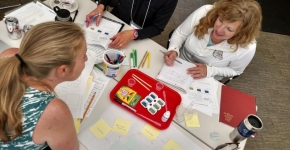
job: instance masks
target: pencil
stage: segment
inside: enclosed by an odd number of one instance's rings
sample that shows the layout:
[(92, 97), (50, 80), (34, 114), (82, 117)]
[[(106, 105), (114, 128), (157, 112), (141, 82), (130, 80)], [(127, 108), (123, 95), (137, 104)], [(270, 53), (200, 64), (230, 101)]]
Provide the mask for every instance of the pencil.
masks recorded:
[[(165, 55), (167, 53), (161, 50), (158, 50)], [(174, 58), (175, 61), (181, 64), (182, 64), (179, 60), (175, 59)]]
[(147, 55), (148, 51), (146, 51), (138, 67), (139, 70), (140, 67), (142, 63), (143, 65), (143, 61), (144, 62)]
[(151, 90), (142, 83), (134, 76), (132, 76), (136, 81), (149, 91)]
[(82, 120), (84, 119), (93, 101), (95, 97), (96, 93), (97, 92), (95, 92), (92, 97), (83, 115)]
[(148, 54), (147, 52), (144, 62), (142, 64), (142, 68), (143, 68), (148, 57), (149, 52)]
[(137, 78), (148, 86), (151, 87), (152, 87), (152, 86), (137, 76), (138, 75), (133, 74), (133, 76)]

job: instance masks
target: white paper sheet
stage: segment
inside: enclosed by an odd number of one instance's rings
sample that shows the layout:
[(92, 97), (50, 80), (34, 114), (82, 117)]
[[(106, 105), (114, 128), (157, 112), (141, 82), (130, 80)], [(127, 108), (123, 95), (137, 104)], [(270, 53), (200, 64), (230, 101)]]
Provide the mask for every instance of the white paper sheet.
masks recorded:
[(8, 17), (15, 17), (18, 19), (19, 23), (19, 26), (22, 30), (24, 25), (36, 25), (44, 22), (51, 21), (55, 21), (55, 19), (56, 13), (51, 9), (41, 3), (37, 1), (36, 3), (33, 2), (29, 3), (14, 11), (5, 16), (5, 18)]
[[(108, 107), (105, 112), (98, 117), (87, 127), (78, 134), (78, 139), (87, 149), (92, 150), (99, 149), (106, 150), (110, 149), (117, 143), (125, 149), (130, 150), (130, 147), (134, 147), (134, 145), (139, 145), (138, 149), (143, 150), (161, 150), (164, 145), (172, 138), (182, 149), (187, 150), (203, 150), (199, 146), (186, 136), (180, 131), (171, 125), (165, 130), (161, 130), (160, 134), (157, 137), (154, 141), (151, 141), (144, 136), (144, 135), (140, 133), (143, 128), (147, 123), (142, 120), (138, 118), (132, 114), (113, 104)], [(102, 140), (98, 140), (89, 129), (92, 125), (100, 119), (100, 118), (104, 119), (108, 123), (110, 127), (113, 127), (116, 118), (121, 118), (127, 120), (131, 122), (130, 128), (127, 136), (121, 135), (117, 133), (110, 131)]]
[(87, 98), (84, 106), (84, 110), (86, 109), (94, 93), (96, 92), (96, 94), (92, 103), (87, 113), (86, 117), (89, 117), (93, 109), (97, 103), (106, 87), (108, 84), (110, 80), (110, 78), (106, 77), (103, 72), (102, 72), (99, 70), (94, 68), (91, 73), (91, 74), (94, 78), (93, 79), (94, 84), (91, 85), (93, 86), (88, 98)]
[(85, 95), (87, 81), (94, 65), (95, 60), (97, 59), (93, 56), (95, 56), (95, 52), (88, 50), (87, 53), (88, 60), (85, 64), (85, 67), (81, 74), (79, 78), (74, 81), (70, 81), (64, 82), (58, 85), (55, 89), (56, 92), (60, 99), (61, 99), (66, 102), (73, 116), (73, 118), (82, 118), (83, 114), (83, 109), (85, 101), (86, 93)]

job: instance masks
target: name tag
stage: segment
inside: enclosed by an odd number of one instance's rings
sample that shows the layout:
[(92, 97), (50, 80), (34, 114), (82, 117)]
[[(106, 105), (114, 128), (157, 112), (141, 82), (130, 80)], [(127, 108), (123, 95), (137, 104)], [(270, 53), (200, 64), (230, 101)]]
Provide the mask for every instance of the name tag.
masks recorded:
[(142, 29), (142, 27), (141, 27), (137, 24), (132, 21), (130, 22), (130, 26), (134, 28), (135, 29)]

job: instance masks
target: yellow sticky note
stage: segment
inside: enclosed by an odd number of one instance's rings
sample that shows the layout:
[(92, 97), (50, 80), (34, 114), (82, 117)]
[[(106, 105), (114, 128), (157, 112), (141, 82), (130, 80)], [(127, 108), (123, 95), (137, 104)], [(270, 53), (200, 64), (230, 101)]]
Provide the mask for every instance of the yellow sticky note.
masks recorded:
[(196, 113), (194, 114), (189, 114), (185, 113), (184, 115), (186, 122), (186, 126), (189, 127), (200, 127), (200, 124), (198, 119), (198, 115)]
[(161, 131), (152, 126), (148, 124), (141, 130), (141, 133), (150, 140), (152, 141), (155, 140), (158, 135), (159, 135), (160, 132)]
[(130, 127), (131, 122), (128, 121), (120, 118), (116, 118), (112, 131), (116, 132), (123, 135), (127, 135), (128, 132)]
[(111, 127), (108, 125), (106, 121), (101, 118), (101, 119), (94, 124), (94, 125), (89, 128), (92, 133), (99, 139), (101, 139), (105, 136), (111, 131)]
[(182, 150), (182, 148), (172, 139), (171, 139), (163, 146), (162, 150)]
[(86, 95), (87, 95), (90, 88), (91, 84), (93, 80), (93, 76), (91, 75), (90, 75), (87, 81), (86, 90)]
[(81, 119), (77, 118), (74, 118), (74, 124), (76, 132), (77, 133), (79, 133), (80, 123), (81, 123)]

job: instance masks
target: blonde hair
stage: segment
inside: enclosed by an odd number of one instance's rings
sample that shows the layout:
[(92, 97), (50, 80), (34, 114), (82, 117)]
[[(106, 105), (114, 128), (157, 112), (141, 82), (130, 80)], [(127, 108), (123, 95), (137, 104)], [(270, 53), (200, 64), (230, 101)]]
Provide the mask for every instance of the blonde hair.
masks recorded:
[(26, 83), (21, 78), (22, 75), (32, 76), (38, 79), (45, 79), (51, 71), (55, 68), (62, 65), (66, 65), (70, 66), (74, 65), (74, 60), (80, 52), (80, 48), (85, 42), (84, 34), (81, 28), (75, 24), (67, 22), (47, 22), (35, 26), (27, 32), (22, 41), (19, 50), (19, 54), (24, 63), (22, 63), (15, 57), (4, 58), (0, 60), (0, 111), (0, 139), (3, 143), (17, 138), (22, 132), (22, 106), (21, 104), (23, 96), (26, 90)]
[(254, 0), (221, 0), (216, 2), (211, 10), (207, 12), (206, 16), (200, 19), (199, 24), (194, 27), (195, 31), (194, 32), (195, 36), (201, 39), (208, 33), (208, 29), (214, 26), (216, 20), (219, 16), (223, 20), (231, 22), (241, 21), (243, 23), (239, 27), (236, 35), (226, 41), (230, 44), (236, 44), (235, 52), (237, 50), (238, 46), (245, 47), (249, 44), (254, 41), (256, 37), (258, 37), (261, 27), (262, 16), (261, 11), (260, 5)]

